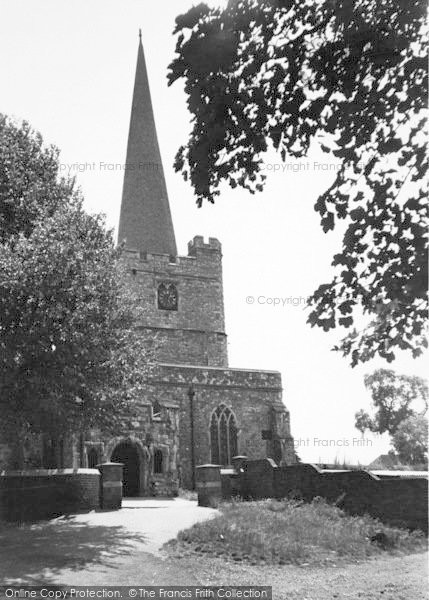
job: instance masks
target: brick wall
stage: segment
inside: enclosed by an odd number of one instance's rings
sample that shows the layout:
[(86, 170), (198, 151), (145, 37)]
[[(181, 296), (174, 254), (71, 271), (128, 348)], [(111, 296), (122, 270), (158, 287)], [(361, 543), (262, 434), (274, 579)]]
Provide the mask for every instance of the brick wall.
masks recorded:
[(241, 493), (245, 499), (259, 499), (273, 497), (275, 496), (275, 490), (274, 473), (276, 469), (276, 464), (271, 459), (262, 459), (260, 460), (248, 461), (244, 463), (243, 468), (244, 471), (239, 479), (241, 480)]
[(41, 470), (4, 473), (0, 475), (0, 520), (20, 522), (51, 518), (63, 514), (91, 510), (99, 507), (100, 474), (98, 470), (92, 469), (66, 469), (62, 471), (56, 470)]
[(340, 507), (352, 514), (367, 514), (393, 525), (428, 531), (428, 480), (423, 478), (391, 478), (381, 479), (365, 471), (324, 471), (311, 464), (299, 464), (279, 467), (268, 459), (263, 460), (247, 461), (243, 463), (243, 473), (238, 476), (241, 495), (248, 499), (259, 499), (269, 497), (281, 498), (291, 496), (298, 496), (310, 502), (315, 496), (320, 496), (332, 502), (337, 502)]

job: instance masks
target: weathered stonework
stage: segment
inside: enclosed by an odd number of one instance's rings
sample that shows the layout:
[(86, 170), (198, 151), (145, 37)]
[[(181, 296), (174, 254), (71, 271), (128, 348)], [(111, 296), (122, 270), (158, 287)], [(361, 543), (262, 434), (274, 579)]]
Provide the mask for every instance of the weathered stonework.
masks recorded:
[[(157, 335), (159, 344), (158, 359), (168, 362), (214, 366), (227, 366), (227, 342), (225, 330), (222, 273), (222, 262), (221, 246), (217, 239), (211, 239), (206, 244), (201, 236), (196, 236), (188, 246), (188, 256), (171, 258), (167, 255), (146, 254), (142, 256), (136, 252), (127, 252), (125, 259), (130, 270), (132, 286), (139, 302), (141, 315), (137, 324), (144, 334)], [(157, 289), (164, 282), (174, 283), (178, 294), (178, 310), (162, 310), (157, 307)]]
[[(155, 419), (152, 413), (152, 403), (145, 398), (152, 393), (149, 385), (144, 393), (144, 397), (136, 410), (135, 418), (123, 423), (123, 428), (114, 435), (94, 430), (86, 434), (84, 444), (85, 449), (81, 456), (77, 455), (74, 467), (82, 461), (84, 467), (91, 466), (88, 461), (91, 449), (96, 449), (98, 462), (107, 462), (111, 460), (116, 448), (122, 444), (126, 444), (135, 449), (138, 461), (138, 472), (136, 479), (137, 495), (176, 495), (178, 490), (177, 458), (179, 442), (179, 406), (171, 402), (164, 402), (161, 407), (160, 416)], [(155, 452), (160, 452), (162, 457), (162, 465), (161, 472), (155, 472), (154, 467)]]
[[(294, 463), (293, 445), (290, 443), (289, 414), (282, 402), (281, 375), (277, 372), (261, 371), (165, 364), (159, 364), (152, 381), (153, 391), (162, 402), (172, 398), (180, 404), (180, 435), (179, 464), (183, 485), (188, 488), (192, 483), (192, 465), (211, 463), (210, 419), (213, 411), (221, 404), (227, 405), (235, 415), (238, 427), (237, 437), (238, 453), (252, 458), (275, 457), (283, 463)], [(284, 447), (281, 457), (276, 456), (276, 441)], [(271, 433), (270, 439), (263, 439), (263, 430)], [(191, 408), (190, 390), (193, 391)], [(191, 413), (194, 422), (191, 428)], [(194, 442), (192, 451), (192, 429)]]

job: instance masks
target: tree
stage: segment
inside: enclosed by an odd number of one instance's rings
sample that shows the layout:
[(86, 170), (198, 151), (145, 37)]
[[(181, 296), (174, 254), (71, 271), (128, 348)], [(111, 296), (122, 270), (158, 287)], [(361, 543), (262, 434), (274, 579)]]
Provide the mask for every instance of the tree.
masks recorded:
[(398, 375), (393, 370), (385, 369), (379, 369), (364, 377), (365, 386), (370, 390), (375, 413), (373, 417), (363, 410), (358, 411), (355, 416), (355, 427), (363, 433), (367, 430), (381, 434), (387, 432), (391, 435), (395, 434), (401, 424), (406, 420), (416, 415), (416, 407), (420, 408), (422, 414), (426, 413), (428, 408), (428, 386), (425, 380), (416, 376)]
[(78, 195), (74, 188), (74, 180), (60, 177), (59, 150), (53, 146), (44, 146), (41, 134), (32, 130), (31, 126), (26, 122), (18, 124), (6, 116), (0, 113), (0, 242), (10, 241), (11, 236), (21, 233), (29, 236), (34, 225), (41, 217), (52, 215), (59, 206), (63, 205)]
[[(170, 66), (169, 84), (183, 78), (193, 125), (188, 143), (179, 149), (174, 166), (193, 187), (200, 207), (205, 199), (213, 203), (223, 182), (242, 187), (253, 193), (264, 190), (265, 177), (261, 169), (263, 153), (271, 146), (279, 152), (282, 159), (303, 157), (314, 143), (343, 162), (331, 187), (320, 195), (315, 205), (324, 233), (334, 229), (342, 219), (347, 223), (341, 250), (334, 257), (335, 276), (313, 293), (308, 322), (328, 331), (339, 326), (352, 331), (334, 348), (350, 358), (352, 366), (378, 355), (390, 362), (398, 349), (409, 351), (417, 358), (427, 346), (425, 335), (427, 300), (427, 206), (425, 200), (427, 161), (422, 130), (425, 120), (427, 99), (424, 33), (426, 7), (424, 1), (392, 0), (302, 0), (229, 0), (224, 10), (200, 4), (176, 19), (177, 53)], [(351, 329), (362, 312), (367, 318), (367, 325), (359, 331)]]
[(392, 443), (402, 462), (411, 465), (423, 465), (427, 464), (428, 437), (428, 419), (421, 415), (413, 415), (401, 422), (392, 438)]
[[(124, 282), (126, 275), (111, 232), (106, 231), (103, 218), (85, 213), (78, 193), (66, 193), (61, 202), (59, 191), (72, 189), (69, 181), (54, 185), (58, 165), (51, 164), (51, 180), (44, 176), (45, 155), (40, 137), (24, 126), (22, 130), (28, 133), (28, 146), (10, 159), (16, 173), (26, 173), (25, 162), (35, 149), (41, 162), (34, 158), (28, 178), (16, 180), (17, 189), (0, 196), (0, 206), (5, 206), (9, 198), (19, 198), (19, 215), (29, 214), (31, 219), (23, 218), (21, 227), (13, 221), (6, 220), (1, 233), (3, 241), (0, 245), (0, 397), (1, 427), (11, 437), (22, 440), (27, 433), (44, 433), (55, 437), (97, 426), (109, 431), (129, 415), (146, 379), (151, 352), (134, 328), (136, 313), (133, 298)], [(44, 194), (52, 193), (52, 197), (42, 196), (40, 201), (25, 188), (25, 180), (31, 190), (44, 189)], [(12, 141), (22, 136), (12, 126)], [(37, 181), (38, 168), (42, 174), (40, 187)], [(9, 173), (1, 182), (3, 190)], [(29, 198), (29, 202), (20, 203), (20, 198)], [(9, 185), (14, 185), (15, 179), (10, 176)]]

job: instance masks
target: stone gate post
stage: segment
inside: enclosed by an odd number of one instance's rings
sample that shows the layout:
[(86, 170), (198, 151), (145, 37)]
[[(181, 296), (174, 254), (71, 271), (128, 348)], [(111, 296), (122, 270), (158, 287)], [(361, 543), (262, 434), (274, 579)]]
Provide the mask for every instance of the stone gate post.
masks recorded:
[(196, 466), (196, 487), (198, 495), (198, 505), (201, 506), (216, 508), (222, 499), (221, 476), (221, 469), (219, 465), (205, 464), (207, 465)]
[(97, 467), (101, 473), (100, 498), (100, 508), (107, 510), (116, 510), (121, 508), (122, 502), (122, 489), (123, 467), (122, 463), (110, 462), (97, 465)]

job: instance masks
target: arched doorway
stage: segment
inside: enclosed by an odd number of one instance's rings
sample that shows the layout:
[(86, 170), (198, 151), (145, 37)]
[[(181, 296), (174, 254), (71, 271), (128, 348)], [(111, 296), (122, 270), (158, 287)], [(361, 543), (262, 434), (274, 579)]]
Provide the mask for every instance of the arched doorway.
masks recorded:
[(94, 448), (89, 448), (87, 452), (87, 456), (88, 468), (93, 469), (95, 469), (98, 463), (100, 462), (98, 458), (98, 453), (96, 449)]
[(136, 445), (129, 441), (125, 441), (118, 444), (115, 448), (112, 454), (111, 459), (112, 462), (124, 463), (123, 472), (123, 496), (138, 496), (140, 491), (140, 461), (138, 451)]

